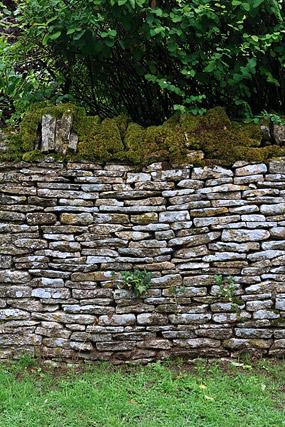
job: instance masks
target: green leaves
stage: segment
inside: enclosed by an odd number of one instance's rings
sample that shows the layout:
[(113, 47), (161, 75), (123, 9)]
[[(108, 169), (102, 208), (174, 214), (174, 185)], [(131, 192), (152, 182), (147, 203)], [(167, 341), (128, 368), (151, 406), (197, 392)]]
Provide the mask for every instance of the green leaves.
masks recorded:
[[(265, 107), (277, 111), (283, 108), (285, 98), (282, 94), (284, 53), (283, 45), (284, 33), (284, 11), (276, 0), (219, 0), (212, 2), (208, 0), (180, 0), (173, 3), (154, 0), (80, 0), (67, 2), (63, 0), (21, 0), (17, 13), (17, 28), (21, 30), (19, 63), (25, 62), (27, 55), (33, 56), (37, 51), (37, 60), (29, 62), (36, 71), (42, 58), (50, 57), (52, 71), (60, 75), (62, 87), (69, 87), (69, 91), (76, 96), (80, 103), (104, 116), (120, 111), (127, 113), (135, 121), (145, 125), (161, 123), (176, 110), (181, 112), (190, 111), (195, 114), (201, 114), (207, 108), (226, 103), (230, 113), (235, 116), (249, 113), (245, 105), (250, 105), (253, 111), (260, 111)], [(276, 89), (272, 97), (272, 86)]]
[(139, 297), (141, 297), (143, 293), (145, 293), (147, 289), (151, 286), (150, 282), (152, 278), (152, 273), (148, 272), (145, 270), (134, 269), (133, 271), (125, 271), (121, 272), (121, 278), (126, 289), (134, 291), (135, 295)]

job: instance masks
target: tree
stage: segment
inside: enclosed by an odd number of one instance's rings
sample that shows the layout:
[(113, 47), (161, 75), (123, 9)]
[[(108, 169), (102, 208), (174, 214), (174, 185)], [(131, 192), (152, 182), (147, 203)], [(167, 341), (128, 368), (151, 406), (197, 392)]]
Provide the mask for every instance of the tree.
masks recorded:
[(21, 31), (16, 50), (18, 58), (27, 58), (25, 66), (29, 72), (44, 70), (45, 77), (57, 83), (63, 95), (71, 95), (91, 112), (104, 117), (125, 112), (134, 120), (144, 125), (159, 124), (175, 110), (190, 111), (197, 114), (217, 105), (224, 105), (231, 116), (257, 114), (265, 108), (280, 112), (284, 111), (285, 98), (284, 89), (284, 9), (280, 0), (191, 0), (111, 0), (21, 0), (18, 5), (16, 16)]

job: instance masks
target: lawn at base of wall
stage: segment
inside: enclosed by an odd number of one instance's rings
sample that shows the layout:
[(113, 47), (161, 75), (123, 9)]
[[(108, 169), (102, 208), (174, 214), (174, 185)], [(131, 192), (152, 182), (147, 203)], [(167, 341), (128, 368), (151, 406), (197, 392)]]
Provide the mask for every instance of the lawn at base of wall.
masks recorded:
[(237, 427), (248, 426), (259, 427), (272, 426), (277, 427), (285, 425), (285, 361), (271, 360), (216, 361), (198, 360), (191, 364), (184, 364), (180, 361), (150, 364), (146, 366), (126, 367), (117, 367), (105, 364), (86, 365), (81, 367), (67, 367), (63, 365), (56, 367), (49, 367), (26, 357), (15, 363), (5, 363), (0, 366), (0, 427), (28, 427), (47, 426), (51, 427), (132, 426), (186, 426)]

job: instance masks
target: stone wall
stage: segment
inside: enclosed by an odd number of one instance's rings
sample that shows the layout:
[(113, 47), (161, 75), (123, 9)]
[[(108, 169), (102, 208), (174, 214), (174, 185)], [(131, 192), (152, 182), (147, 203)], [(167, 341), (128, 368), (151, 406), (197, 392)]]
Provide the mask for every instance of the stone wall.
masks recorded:
[[(34, 351), (37, 356), (57, 360), (109, 360), (115, 363), (130, 361), (134, 364), (182, 354), (189, 358), (199, 356), (226, 356), (243, 352), (281, 356), (285, 351), (285, 159), (276, 159), (267, 164), (247, 164), (238, 162), (228, 169), (217, 166), (203, 168), (188, 166), (164, 170), (162, 163), (151, 164), (140, 173), (128, 166), (114, 164), (103, 166), (87, 163), (63, 165), (48, 157), (41, 163), (0, 164), (0, 345), (2, 358), (16, 357), (24, 351)], [(117, 288), (120, 272), (135, 267), (153, 272), (151, 287), (140, 299), (128, 290)], [(222, 275), (226, 284), (230, 275), (237, 286), (231, 299), (221, 295), (221, 288), (214, 279), (215, 274)]]

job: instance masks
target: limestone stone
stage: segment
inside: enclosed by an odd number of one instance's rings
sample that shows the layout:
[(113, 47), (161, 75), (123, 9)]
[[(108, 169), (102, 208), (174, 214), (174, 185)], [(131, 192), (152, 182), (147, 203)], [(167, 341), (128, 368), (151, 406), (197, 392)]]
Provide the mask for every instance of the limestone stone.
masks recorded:
[(205, 208), (205, 207), (202, 209), (194, 209), (190, 211), (191, 218), (192, 217), (203, 217), (207, 216), (220, 215), (228, 213), (228, 209), (224, 207), (210, 208)]
[(278, 339), (276, 340), (275, 341), (273, 347), (276, 348), (278, 348), (285, 349), (285, 339)]
[[(211, 325), (211, 328), (203, 329), (208, 325), (203, 325), (200, 329), (196, 329), (195, 332), (196, 335), (204, 337), (218, 339), (216, 340), (223, 339), (227, 339), (231, 337), (232, 335), (232, 329), (228, 328), (221, 328), (220, 326), (216, 325)], [(215, 329), (215, 326), (219, 326), (217, 327)]]
[(55, 224), (56, 220), (56, 215), (51, 213), (29, 213), (26, 215), (27, 223), (30, 225), (34, 225), (43, 224), (47, 225), (48, 224)]
[(263, 300), (261, 301), (250, 301), (246, 303), (246, 309), (249, 311), (255, 311), (271, 308), (273, 304), (272, 300)]
[(256, 164), (254, 165), (249, 165), (239, 168), (238, 167), (235, 171), (235, 175), (238, 176), (243, 176), (252, 175), (263, 174), (267, 172), (267, 166), (264, 164)]
[(262, 310), (264, 309), (260, 310), (259, 310), (253, 313), (253, 319), (276, 319), (280, 317), (280, 315), (275, 313), (274, 311), (266, 310)]
[(61, 223), (65, 224), (84, 225), (88, 225), (92, 223), (93, 221), (93, 216), (89, 213), (74, 214), (70, 213), (63, 213), (60, 215), (60, 219)]
[(194, 218), (193, 222), (194, 222), (195, 227), (204, 227), (212, 225), (222, 225), (231, 223), (236, 222), (240, 220), (240, 216), (238, 215), (234, 215), (232, 216), (211, 217), (203, 218)]
[(91, 343), (87, 342), (83, 343), (79, 343), (75, 341), (70, 341), (69, 344), (71, 349), (78, 351), (89, 351), (93, 350), (93, 347)]
[(127, 178), (126, 182), (128, 183), (132, 183), (141, 182), (150, 181), (151, 179), (151, 175), (146, 173), (127, 173)]
[(273, 330), (268, 329), (248, 328), (235, 328), (235, 335), (239, 338), (255, 338), (268, 339), (272, 338), (273, 332)]
[(234, 260), (245, 259), (246, 257), (246, 255), (241, 253), (231, 252), (217, 252), (213, 255), (208, 255), (203, 257), (203, 261), (208, 262), (219, 261), (230, 260)]
[(30, 281), (31, 279), (31, 277), (29, 273), (21, 271), (15, 271), (11, 270), (1, 271), (0, 269), (0, 283), (10, 283), (8, 284), (14, 283), (12, 284), (21, 283), (26, 283)]
[(272, 342), (268, 340), (254, 339), (233, 338), (229, 338), (231, 339), (224, 341), (223, 345), (234, 350), (250, 348), (267, 348), (271, 346)]
[(186, 221), (190, 220), (190, 216), (188, 211), (182, 211), (171, 211), (163, 212), (159, 214), (159, 221), (162, 222), (167, 222), (171, 223), (179, 221)]
[(134, 241), (131, 241), (129, 244), (129, 248), (165, 248), (167, 247), (167, 243), (165, 240), (161, 241), (157, 240), (153, 239), (155, 240)]
[(277, 226), (270, 229), (270, 233), (272, 238), (279, 239), (285, 239), (285, 227), (281, 227)]
[(230, 251), (243, 253), (248, 252), (252, 250), (259, 250), (261, 245), (257, 242), (240, 243), (232, 242), (219, 242), (217, 243), (210, 243), (208, 246), (209, 250), (217, 251), (219, 252), (226, 251), (224, 252)]
[(217, 314), (213, 314), (213, 320), (214, 322), (223, 324), (226, 323), (233, 323), (241, 320), (242, 319), (247, 319), (251, 318), (251, 315), (245, 311), (242, 311), (238, 313), (229, 313)]
[(209, 254), (209, 250), (208, 250), (206, 245), (200, 245), (202, 246), (198, 246), (191, 248), (186, 248), (180, 249), (174, 252), (174, 256), (176, 257), (185, 259), (186, 258), (192, 258), (204, 256)]
[(124, 326), (131, 325), (135, 324), (136, 320), (136, 316), (133, 314), (125, 314), (121, 315), (115, 314), (111, 316), (104, 315), (100, 316), (98, 324), (99, 326), (103, 325), (112, 326)]
[(215, 348), (220, 346), (220, 342), (221, 341), (208, 338), (197, 338), (193, 339), (174, 339), (173, 341), (174, 345), (179, 346), (177, 347), (194, 348), (204, 348), (206, 347)]
[(159, 313), (143, 313), (137, 315), (137, 321), (138, 325), (164, 325), (168, 323), (168, 319), (167, 316)]
[(131, 215), (131, 222), (137, 224), (143, 225), (147, 225), (153, 222), (157, 222), (158, 220), (158, 214), (154, 212), (147, 212), (147, 213), (135, 215)]
[(69, 289), (61, 288), (63, 289), (57, 288), (36, 288), (32, 290), (32, 296), (35, 297), (41, 298), (66, 299), (70, 298), (70, 291)]
[(55, 140), (55, 151), (65, 154), (66, 154), (69, 147), (70, 139), (71, 123), (72, 119), (71, 116), (66, 113), (64, 113), (61, 119), (57, 120), (56, 119)]
[(273, 259), (277, 257), (285, 254), (285, 251), (277, 250), (264, 250), (264, 251), (251, 254), (248, 255), (248, 259), (253, 262), (256, 261), (265, 260), (269, 260)]
[(260, 206), (260, 212), (265, 215), (273, 215), (284, 214), (285, 212), (285, 202), (282, 203), (266, 205), (266, 204)]
[(275, 307), (277, 310), (285, 311), (285, 292), (284, 294), (280, 294), (276, 296), (276, 300)]
[(234, 184), (238, 185), (247, 184), (251, 183), (256, 182), (259, 184), (261, 184), (264, 180), (264, 176), (260, 174), (258, 176), (258, 174), (256, 175), (251, 175), (235, 177), (234, 180)]
[(41, 122), (42, 128), (41, 132), (42, 134), (42, 141), (41, 150), (43, 153), (47, 153), (54, 150), (55, 146), (55, 137), (56, 123), (56, 119), (51, 116), (51, 115), (47, 114), (42, 117), (42, 124)]
[(270, 160), (269, 167), (269, 172), (272, 173), (285, 173), (285, 160), (283, 159), (275, 159), (271, 161)]
[(242, 242), (257, 241), (269, 239), (270, 235), (269, 231), (265, 230), (254, 230), (240, 229), (238, 230), (227, 230), (223, 231), (221, 239), (225, 242), (229, 241)]
[(1, 309), (0, 312), (0, 320), (4, 320), (9, 321), (13, 320), (26, 319), (30, 318), (30, 313), (26, 311), (17, 309)]
[(204, 184), (203, 181), (196, 180), (190, 179), (186, 179), (178, 182), (178, 187), (193, 189), (199, 189), (203, 188)]
[(184, 314), (179, 314), (169, 315), (169, 319), (172, 324), (201, 324), (209, 322), (213, 316), (209, 313), (201, 314), (194, 314), (182, 313)]
[(173, 230), (168, 230), (164, 231), (161, 231), (155, 232), (155, 238), (158, 240), (165, 240), (171, 239), (175, 237), (175, 234)]
[(129, 231), (121, 231), (113, 233), (118, 237), (125, 240), (133, 240), (137, 241), (145, 239), (150, 237), (151, 236), (150, 233), (143, 232)]
[(192, 236), (188, 236), (180, 238), (175, 238), (168, 241), (169, 246), (185, 246), (189, 247), (198, 246), (208, 243), (219, 238), (221, 234), (220, 232), (211, 232), (207, 234), (200, 234)]
[(191, 175), (192, 179), (199, 179), (214, 178), (229, 177), (233, 176), (233, 172), (231, 170), (223, 168), (219, 166), (209, 167), (205, 166), (207, 167), (201, 168), (194, 168)]
[(12, 257), (7, 255), (0, 255), (0, 269), (10, 269), (12, 262)]
[(6, 347), (7, 346), (18, 346), (20, 347), (28, 344), (33, 345), (40, 345), (42, 342), (42, 338), (40, 335), (30, 334), (24, 333), (26, 334), (20, 335), (22, 334), (16, 334), (0, 335), (0, 346)]
[(247, 190), (248, 188), (247, 186), (231, 184), (225, 184), (217, 186), (204, 188), (200, 190), (199, 191), (200, 194), (216, 193), (227, 192), (225, 193), (233, 192), (237, 192)]

